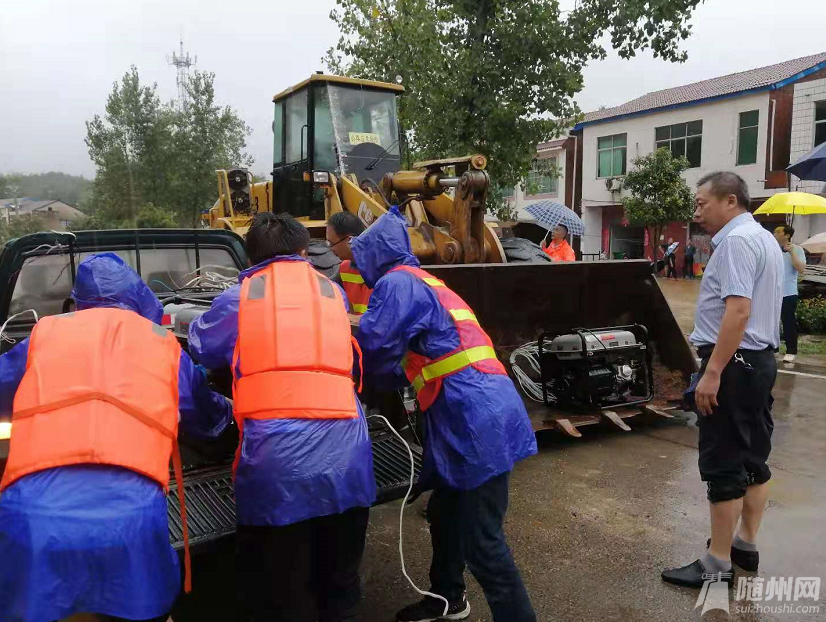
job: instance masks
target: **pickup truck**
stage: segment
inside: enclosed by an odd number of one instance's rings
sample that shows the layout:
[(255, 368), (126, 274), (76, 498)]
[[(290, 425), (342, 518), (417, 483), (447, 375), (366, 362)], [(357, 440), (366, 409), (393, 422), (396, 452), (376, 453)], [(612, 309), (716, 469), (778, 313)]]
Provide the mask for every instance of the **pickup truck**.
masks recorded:
[[(218, 230), (143, 229), (31, 234), (8, 242), (0, 253), (0, 325), (17, 312), (34, 309), (40, 317), (67, 312), (78, 263), (92, 253), (107, 251), (116, 253), (138, 272), (165, 305), (164, 326), (176, 334), (182, 346), (187, 348), (187, 330), (190, 322), (208, 309), (212, 301), (238, 272), (249, 265), (243, 240), (233, 232)], [(211, 550), (207, 545), (231, 536), (235, 530), (235, 506), (230, 468), (239, 437), (234, 422), (219, 439), (207, 442), (179, 434), (192, 556)], [(410, 460), (405, 446), (381, 424), (369, 423), (379, 504), (402, 498), (409, 484)], [(367, 412), (381, 412), (399, 431), (408, 426), (408, 436), (416, 435), (408, 411), (410, 404), (399, 394), (369, 396)], [(4, 352), (31, 333), (35, 320), (33, 314), (25, 314), (8, 322), (1, 345)], [(169, 537), (173, 547), (181, 549), (183, 542), (177, 496), (173, 477), (168, 498)], [(316, 268), (328, 275), (337, 270), (336, 262), (319, 246), (313, 246), (310, 254)], [(0, 422), (0, 475), (5, 467), (13, 428)], [(229, 396), (231, 377), (228, 369), (211, 376), (214, 388)], [(421, 448), (411, 441), (417, 478), (421, 465)], [(193, 284), (193, 275), (206, 273), (220, 276), (213, 280), (203, 278)]]

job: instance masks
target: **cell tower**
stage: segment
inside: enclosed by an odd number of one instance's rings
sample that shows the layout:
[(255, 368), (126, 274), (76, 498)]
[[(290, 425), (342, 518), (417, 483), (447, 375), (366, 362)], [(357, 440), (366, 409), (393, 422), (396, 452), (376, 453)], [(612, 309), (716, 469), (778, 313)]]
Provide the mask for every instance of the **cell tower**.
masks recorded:
[(175, 66), (177, 70), (177, 75), (176, 82), (178, 90), (178, 102), (182, 110), (188, 108), (188, 95), (186, 87), (189, 77), (189, 68), (193, 66), (197, 63), (197, 56), (190, 57), (189, 53), (184, 54), (183, 42), (181, 38), (180, 43), (180, 53), (173, 52), (171, 56), (167, 56), (167, 60), (169, 64)]

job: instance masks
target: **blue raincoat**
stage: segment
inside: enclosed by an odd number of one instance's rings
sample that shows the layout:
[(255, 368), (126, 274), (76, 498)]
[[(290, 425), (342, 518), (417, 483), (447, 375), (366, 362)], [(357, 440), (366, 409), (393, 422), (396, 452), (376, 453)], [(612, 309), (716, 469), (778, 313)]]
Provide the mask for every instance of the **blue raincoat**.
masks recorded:
[[(168, 614), (181, 588), (178, 557), (169, 544), (166, 495), (156, 481), (124, 468), (98, 465), (78, 465), (43, 470), (21, 478), (3, 492), (0, 502), (0, 618), (5, 622), (49, 622), (85, 611), (130, 619), (146, 619)], [(113, 253), (103, 253), (89, 257), (79, 265), (73, 295), (78, 310), (99, 307), (113, 307), (132, 311), (160, 324), (163, 306), (139, 276)], [(182, 350), (178, 378), (181, 427), (190, 434), (203, 437), (217, 437), (230, 421), (232, 411), (226, 399), (210, 390), (205, 375)], [(0, 357), (0, 419), (11, 418), (14, 395), (27, 367), (28, 338)], [(78, 360), (66, 364), (82, 364), (82, 353), (78, 353)]]
[[(404, 217), (394, 208), (350, 243), (355, 261), (368, 287), (374, 288), (367, 311), (360, 319), (358, 339), (364, 354), (364, 372), (367, 381), (389, 391), (409, 384), (400, 364), (407, 350), (435, 359), (460, 347), (459, 335), (452, 319), (430, 287), (409, 272), (399, 271), (388, 274), (389, 270), (401, 265), (419, 267), (419, 262), (413, 255)], [(470, 367), (444, 378), (440, 395), (424, 415), (426, 436), (421, 483), (467, 490), (475, 488), (492, 478), (510, 470), (516, 462), (537, 452), (536, 443), (528, 415), (512, 381), (508, 376), (485, 374)]]
[[(281, 526), (316, 517), (340, 513), (354, 507), (369, 507), (374, 503), (376, 494), (371, 445), (362, 408), (358, 402), (360, 418), (348, 420), (272, 419), (268, 420), (245, 419), (241, 454), (235, 477), (235, 494), (238, 524)], [(191, 324), (189, 331), (189, 350), (199, 363), (211, 369), (230, 366), (237, 338), (241, 282), (274, 261), (305, 261), (297, 255), (275, 257), (245, 270), (239, 275), (239, 283), (226, 291), (214, 300), (211, 309)], [(350, 307), (340, 287), (346, 308)], [(237, 367), (234, 371), (237, 378), (241, 372)]]

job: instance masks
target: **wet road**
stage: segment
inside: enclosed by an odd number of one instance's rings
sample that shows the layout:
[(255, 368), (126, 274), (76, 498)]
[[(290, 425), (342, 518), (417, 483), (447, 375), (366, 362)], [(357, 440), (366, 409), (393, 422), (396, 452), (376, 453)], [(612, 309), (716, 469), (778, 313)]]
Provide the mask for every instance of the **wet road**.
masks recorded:
[[(571, 439), (553, 431), (539, 434), (540, 454), (519, 464), (512, 475), (511, 507), (505, 528), (540, 621), (693, 621), (704, 620), (793, 621), (826, 620), (826, 585), (821, 585), (820, 614), (735, 614), (733, 593), (731, 617), (714, 610), (701, 617), (701, 609), (694, 609), (699, 591), (665, 585), (658, 575), (664, 567), (687, 563), (699, 557), (708, 534), (708, 506), (696, 466), (698, 432), (691, 415), (672, 420), (629, 420), (633, 431), (626, 433), (613, 428), (588, 427), (580, 439)], [(811, 359), (780, 372), (776, 386), (774, 449), (769, 463), (774, 473), (760, 541), (761, 577), (826, 577), (826, 362)], [(365, 592), (359, 622), (391, 622), (397, 609), (418, 598), (400, 573), (398, 547), (398, 503), (373, 509), (363, 569)], [(427, 572), (431, 554), (426, 521), (419, 514), (421, 499), (405, 513), (404, 536), (408, 571), (421, 588), (428, 588)], [(232, 549), (197, 566), (214, 578), (220, 605), (196, 612), (192, 620), (231, 620), (231, 613), (219, 610), (228, 603)], [(662, 283), (683, 331), (690, 332), (698, 282)], [(491, 620), (480, 588), (468, 574), (468, 589), (473, 611), (469, 620), (477, 622)]]
[[(692, 415), (673, 421), (631, 420), (632, 433), (606, 428), (585, 430), (583, 439), (570, 439), (554, 432), (540, 433), (540, 454), (518, 465), (513, 475), (506, 532), (541, 621), (620, 620), (826, 620), (826, 584), (821, 587), (820, 614), (735, 614), (733, 593), (731, 618), (716, 610), (701, 617), (701, 609), (694, 610), (699, 591), (662, 584), (658, 573), (665, 567), (690, 562), (701, 554), (708, 534), (708, 503), (696, 467), (698, 434)], [(759, 544), (762, 577), (826, 577), (826, 364), (798, 366), (785, 371), (807, 374), (779, 373), (776, 387), (774, 447), (769, 463), (774, 474)], [(398, 553), (398, 504), (373, 509), (364, 566), (365, 606), (359, 619), (368, 622), (390, 622), (396, 609), (418, 598), (400, 574)], [(418, 512), (420, 501), (404, 517), (405, 556), (410, 574), (421, 588), (428, 588), (427, 573), (430, 555), (428, 526)], [(698, 282), (666, 283), (663, 287), (685, 333), (691, 329)], [(473, 611), (470, 621), (491, 620), (479, 585), (468, 575), (468, 589)]]

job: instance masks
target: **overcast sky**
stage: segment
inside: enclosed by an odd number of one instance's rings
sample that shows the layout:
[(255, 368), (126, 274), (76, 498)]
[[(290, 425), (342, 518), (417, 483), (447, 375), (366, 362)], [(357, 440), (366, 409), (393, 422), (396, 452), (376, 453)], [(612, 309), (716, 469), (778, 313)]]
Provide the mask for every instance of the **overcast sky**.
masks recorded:
[[(95, 171), (86, 151), (84, 122), (103, 110), (111, 85), (134, 63), (144, 81), (157, 83), (163, 100), (175, 97), (175, 69), (167, 64), (167, 56), (176, 49), (182, 33), (187, 51), (198, 57), (197, 68), (215, 72), (219, 100), (236, 108), (253, 131), (248, 148), (255, 158), (253, 170), (262, 174), (271, 170), (271, 96), (323, 67), (320, 57), (337, 39), (337, 29), (328, 16), (335, 0), (238, 0), (229, 4), (192, 0), (28, 0), (15, 2), (5, 1), (0, 12), (0, 173), (56, 170), (93, 177)], [(586, 68), (584, 90), (577, 99), (582, 110), (615, 105), (651, 91), (826, 51), (826, 11), (823, 0), (787, 0), (780, 2), (749, 0), (706, 0), (693, 17), (693, 35), (685, 44), (690, 59), (683, 65), (670, 65), (645, 54), (626, 62), (614, 56)], [(574, 0), (561, 0), (562, 7), (572, 5)]]

